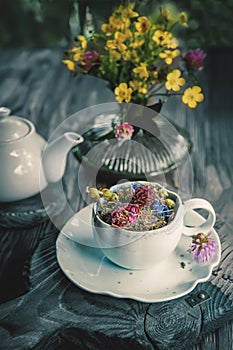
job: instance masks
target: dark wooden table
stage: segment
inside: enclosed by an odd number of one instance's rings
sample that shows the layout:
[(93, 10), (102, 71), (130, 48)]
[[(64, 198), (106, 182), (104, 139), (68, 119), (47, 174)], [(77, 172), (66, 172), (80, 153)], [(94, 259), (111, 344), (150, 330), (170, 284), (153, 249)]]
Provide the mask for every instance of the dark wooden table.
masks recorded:
[[(232, 175), (233, 163), (233, 120), (232, 116), (233, 106), (232, 90), (233, 72), (233, 50), (214, 49), (209, 52), (203, 83), (206, 91), (206, 99), (197, 110), (191, 111), (170, 100), (166, 106), (165, 112), (169, 118), (169, 111), (176, 111), (173, 115), (174, 121), (189, 131), (193, 146), (191, 156), (194, 173), (194, 182), (193, 195), (205, 198), (212, 203), (217, 213), (217, 221), (215, 227), (220, 237), (222, 248), (222, 255), (220, 264), (213, 272), (208, 282), (198, 284), (193, 293), (204, 289), (212, 298), (193, 309), (185, 302), (185, 297), (162, 303), (143, 303), (128, 299), (119, 299), (108, 296), (96, 295), (82, 290), (70, 282), (62, 272), (56, 258), (55, 243), (59, 230), (50, 220), (45, 218), (31, 227), (12, 228), (7, 226), (0, 228), (0, 349), (7, 350), (93, 349), (158, 349), (229, 350), (233, 349), (232, 335), (233, 329), (233, 264), (233, 235), (233, 179)], [(112, 101), (112, 96), (103, 82), (87, 77), (72, 78), (61, 63), (62, 49), (26, 50), (0, 50), (0, 105), (9, 107), (14, 114), (26, 117), (34, 122), (39, 133), (47, 139), (56, 127), (70, 115), (88, 106), (103, 102)], [(72, 213), (86, 205), (79, 195), (77, 173), (78, 161), (70, 154), (63, 183), (71, 210), (64, 209), (58, 218), (61, 225), (65, 223)]]

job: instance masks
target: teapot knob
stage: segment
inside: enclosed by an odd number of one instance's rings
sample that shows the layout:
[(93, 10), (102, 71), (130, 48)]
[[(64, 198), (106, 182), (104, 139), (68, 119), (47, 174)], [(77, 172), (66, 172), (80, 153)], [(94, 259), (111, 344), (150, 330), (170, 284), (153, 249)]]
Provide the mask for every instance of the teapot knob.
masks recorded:
[(5, 107), (0, 107), (0, 118), (2, 118), (6, 117), (10, 115), (11, 111), (9, 108)]

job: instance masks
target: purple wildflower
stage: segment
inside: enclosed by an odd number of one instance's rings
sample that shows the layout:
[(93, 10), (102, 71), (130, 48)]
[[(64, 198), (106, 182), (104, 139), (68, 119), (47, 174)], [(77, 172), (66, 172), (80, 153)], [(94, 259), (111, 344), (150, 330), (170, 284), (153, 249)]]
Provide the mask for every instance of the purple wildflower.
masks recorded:
[(188, 250), (188, 252), (192, 253), (192, 256), (195, 260), (197, 257), (198, 262), (204, 262), (209, 260), (215, 253), (217, 246), (218, 246), (212, 237), (210, 237), (210, 233), (207, 234), (203, 233), (198, 233), (198, 234), (192, 237), (192, 241), (191, 246)]
[(201, 71), (204, 67), (203, 62), (206, 56), (206, 54), (201, 50), (199, 49), (195, 49), (197, 50), (191, 50), (185, 53), (184, 58), (189, 66), (193, 69), (199, 71)]
[(150, 67), (150, 71), (153, 72), (157, 71), (158, 70), (158, 66), (154, 64), (153, 63)]
[(94, 64), (99, 63), (100, 63), (100, 57), (97, 51), (93, 50), (95, 51), (87, 51), (84, 56), (83, 60), (85, 69), (89, 70)]
[(126, 122), (124, 122), (124, 123), (116, 125), (115, 130), (115, 137), (120, 140), (130, 140), (134, 131), (134, 130), (133, 126), (132, 126)]

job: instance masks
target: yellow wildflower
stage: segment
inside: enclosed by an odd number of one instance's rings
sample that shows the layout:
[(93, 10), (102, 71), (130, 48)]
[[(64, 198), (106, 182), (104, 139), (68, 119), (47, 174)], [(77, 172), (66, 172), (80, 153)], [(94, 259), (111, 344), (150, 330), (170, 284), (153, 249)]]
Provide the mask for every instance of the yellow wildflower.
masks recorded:
[(134, 11), (134, 4), (129, 4), (125, 9), (124, 5), (121, 5), (119, 9), (120, 10), (119, 13), (122, 10), (121, 7), (123, 8), (125, 15), (129, 18), (133, 18), (138, 17), (138, 13)]
[(127, 50), (126, 50), (122, 52), (122, 59), (126, 61), (130, 61), (132, 57), (131, 55), (131, 51)]
[(153, 77), (157, 80), (159, 76), (158, 71), (153, 71), (152, 74)]
[(102, 190), (102, 196), (105, 198), (110, 198), (112, 195), (112, 193), (109, 189), (105, 188), (103, 189)]
[(88, 192), (89, 196), (92, 198), (98, 198), (100, 197), (99, 192), (100, 191), (96, 188), (87, 187), (86, 192)]
[(121, 19), (118, 15), (114, 14), (109, 17), (109, 22), (113, 27), (114, 25), (117, 30), (121, 28), (120, 27), (122, 23)]
[(125, 40), (130, 39), (130, 41), (133, 37), (133, 35), (132, 31), (131, 31), (128, 29), (127, 28), (124, 32), (125, 38)]
[(118, 42), (122, 42), (126, 39), (126, 35), (125, 34), (120, 32), (116, 32), (114, 36), (114, 39)]
[(119, 51), (123, 51), (127, 49), (127, 47), (123, 42), (126, 38), (126, 36), (122, 33), (118, 31), (114, 34), (114, 40), (108, 40), (106, 44), (108, 48), (113, 49), (118, 49)]
[(75, 47), (70, 50), (72, 51), (70, 51), (73, 56), (74, 61), (78, 62), (78, 61), (82, 60), (84, 54), (84, 50), (80, 47)]
[[(128, 29), (131, 23), (129, 18), (125, 12), (123, 11), (118, 13), (117, 10), (114, 14), (109, 17), (109, 25), (111, 25), (114, 29), (115, 27), (115, 32), (116, 30), (120, 30), (124, 31)], [(105, 30), (105, 27), (104, 28)]]
[(168, 49), (176, 49), (178, 46), (178, 41), (177, 39), (173, 37), (172, 33), (166, 31), (164, 32), (163, 33), (163, 37), (160, 37), (161, 43), (161, 45), (166, 45)]
[(166, 50), (162, 53), (159, 54), (160, 58), (162, 58), (166, 61), (164, 62), (169, 65), (172, 64), (174, 58), (178, 56), (180, 53), (181, 52), (177, 49), (173, 51), (169, 50)]
[(134, 81), (130, 81), (129, 85), (130, 83), (130, 85), (134, 91), (138, 91), (139, 93), (146, 94), (148, 92), (147, 85), (140, 81), (132, 80)]
[(111, 25), (116, 27), (117, 29), (117, 25), (118, 27), (120, 21), (119, 20), (119, 16), (117, 16), (114, 12), (109, 18), (109, 24), (111, 24)]
[(114, 26), (115, 26), (117, 30), (122, 30), (120, 31), (125, 32), (130, 26), (130, 19), (123, 15), (121, 16), (113, 15), (110, 20), (110, 23)]
[(63, 60), (62, 62), (66, 65), (69, 70), (73, 72), (75, 71), (75, 63), (73, 61), (69, 60)]
[(87, 47), (87, 42), (86, 38), (82, 35), (78, 35), (77, 37), (76, 35), (76, 40), (80, 43), (81, 47), (81, 48), (85, 50)]
[(112, 194), (109, 198), (108, 196), (108, 201), (114, 201), (118, 199), (118, 195), (116, 193), (112, 193)]
[(149, 76), (149, 74), (147, 70), (147, 65), (144, 63), (140, 63), (140, 66), (137, 67), (133, 69), (133, 72), (139, 75), (140, 78), (148, 78)]
[(167, 205), (169, 209), (171, 209), (175, 207), (175, 201), (169, 198), (168, 197), (165, 201), (165, 205)]
[(121, 55), (118, 51), (114, 50), (109, 50), (109, 56), (111, 61), (114, 60), (119, 60), (121, 59)]
[(101, 26), (101, 30), (107, 35), (105, 36), (110, 36), (118, 29), (117, 25), (116, 25), (113, 23), (106, 23), (108, 24), (104, 24)]
[(171, 38), (171, 33), (167, 32), (169, 31), (156, 30), (153, 35), (152, 40), (156, 42), (157, 45), (162, 46), (167, 45), (167, 44)]
[(144, 34), (149, 31), (149, 30), (151, 26), (151, 24), (147, 17), (143, 16), (141, 17), (139, 17), (137, 22), (135, 24), (136, 29), (140, 34)]
[(171, 11), (167, 9), (166, 8), (163, 12), (162, 10), (162, 15), (165, 21), (170, 22), (170, 23), (174, 22), (174, 20), (172, 16)]
[(127, 31), (127, 30), (130, 26), (131, 23), (129, 18), (127, 16), (123, 16), (122, 15), (121, 20), (119, 23), (119, 27), (123, 32)]
[(124, 101), (128, 103), (131, 100), (132, 88), (128, 87), (127, 83), (120, 83), (118, 87), (116, 87), (114, 91), (116, 100), (119, 102), (123, 102)]
[(177, 69), (175, 69), (167, 75), (167, 80), (165, 84), (167, 90), (179, 91), (182, 85), (183, 86), (185, 83), (185, 79), (181, 77), (181, 71)]
[(140, 58), (136, 50), (132, 50), (131, 55), (133, 62), (137, 62), (135, 63), (140, 62)]
[(144, 44), (145, 40), (143, 39), (137, 38), (139, 39), (134, 39), (136, 40), (131, 43), (130, 44), (129, 46), (135, 49), (139, 48), (140, 47)]
[(167, 48), (170, 49), (175, 49), (177, 48), (179, 44), (178, 40), (171, 35), (168, 40), (167, 43)]
[(190, 108), (194, 108), (196, 107), (198, 102), (202, 102), (204, 100), (204, 96), (200, 87), (198, 86), (195, 86), (188, 88), (185, 90), (183, 95), (182, 98), (183, 103), (187, 104)]
[(181, 12), (180, 14), (179, 12), (179, 20), (181, 24), (182, 25), (186, 27), (188, 27), (187, 18), (187, 14), (185, 12)]
[(109, 17), (109, 22), (110, 23), (104, 24), (101, 26), (101, 30), (107, 35), (105, 36), (110, 36), (119, 30), (126, 31), (128, 27), (129, 29), (130, 23), (130, 19), (125, 16), (121, 16), (114, 14)]
[(105, 188), (100, 192), (101, 194), (101, 196), (108, 199), (108, 201), (116, 201), (114, 200), (118, 199), (118, 195), (117, 194), (110, 191), (109, 189)]

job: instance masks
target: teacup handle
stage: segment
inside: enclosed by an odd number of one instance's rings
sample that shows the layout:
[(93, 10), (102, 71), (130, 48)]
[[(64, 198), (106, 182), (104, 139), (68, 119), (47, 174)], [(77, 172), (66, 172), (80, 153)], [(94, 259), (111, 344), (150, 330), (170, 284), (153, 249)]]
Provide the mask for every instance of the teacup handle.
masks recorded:
[(189, 200), (184, 203), (184, 213), (186, 214), (189, 210), (196, 209), (203, 209), (207, 211), (208, 211), (208, 216), (207, 220), (200, 225), (201, 226), (189, 227), (183, 225), (182, 233), (188, 236), (191, 236), (201, 232), (207, 232), (214, 226), (216, 218), (216, 215), (214, 209), (210, 203), (206, 200), (201, 198), (194, 198)]

